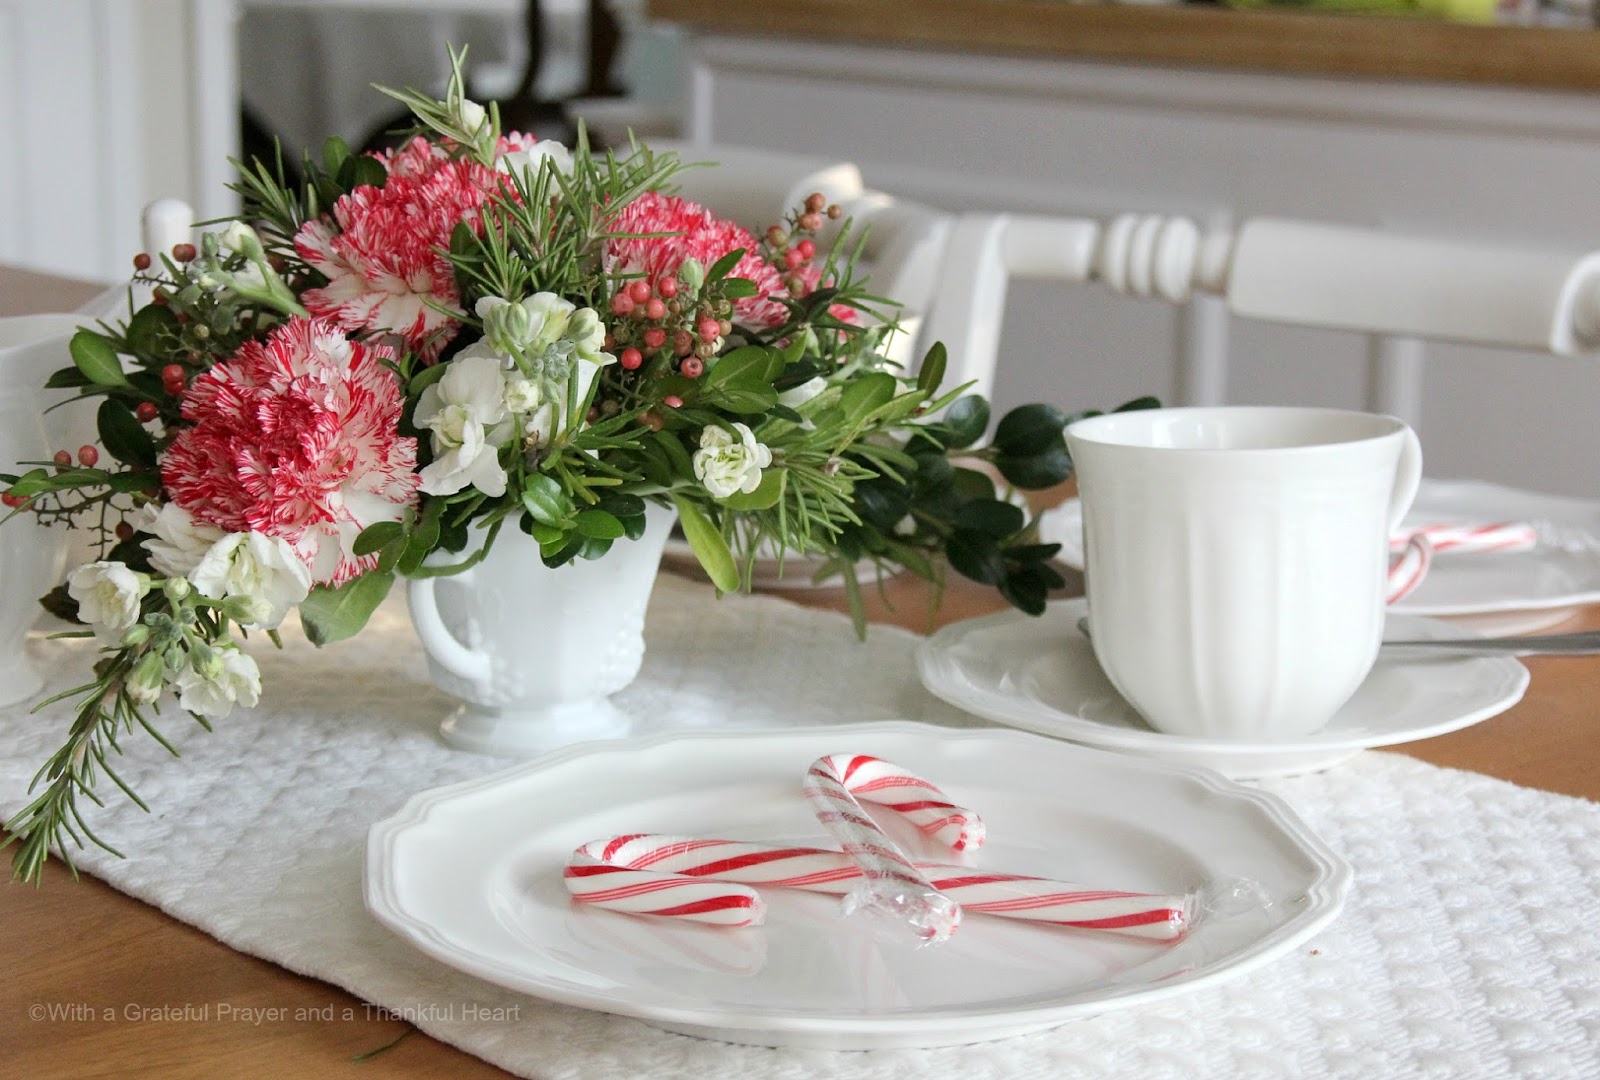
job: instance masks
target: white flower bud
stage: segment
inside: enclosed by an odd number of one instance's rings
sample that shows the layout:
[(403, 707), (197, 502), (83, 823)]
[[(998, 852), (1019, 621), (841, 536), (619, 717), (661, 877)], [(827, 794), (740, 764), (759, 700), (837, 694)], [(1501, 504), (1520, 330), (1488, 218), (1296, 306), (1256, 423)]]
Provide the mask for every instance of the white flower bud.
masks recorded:
[(771, 449), (757, 441), (748, 425), (736, 422), (732, 432), (715, 425), (709, 425), (701, 431), (700, 448), (693, 456), (692, 462), (696, 477), (713, 497), (723, 499), (739, 492), (750, 493), (759, 488), (763, 469), (772, 463)]

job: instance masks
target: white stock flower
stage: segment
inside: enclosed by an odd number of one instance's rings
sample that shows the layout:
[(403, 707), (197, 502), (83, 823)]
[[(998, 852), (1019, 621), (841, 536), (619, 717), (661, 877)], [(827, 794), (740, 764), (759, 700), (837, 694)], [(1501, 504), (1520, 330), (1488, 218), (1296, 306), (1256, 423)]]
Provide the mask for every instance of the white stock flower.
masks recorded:
[(218, 242), (224, 248), (253, 258), (263, 256), (263, 249), (258, 234), (251, 226), (242, 221), (234, 220), (218, 234)]
[(505, 408), (509, 413), (518, 414), (528, 413), (538, 408), (544, 399), (537, 382), (515, 375), (506, 379), (503, 399)]
[(415, 415), (416, 426), (431, 430), (434, 460), (420, 472), (422, 492), (435, 495), (450, 495), (472, 485), (493, 498), (505, 494), (507, 475), (498, 460), (498, 449), (511, 435), (511, 426), (506, 424), (505, 379), (498, 357), (464, 352), (449, 363), (449, 372), (422, 392)]
[(827, 380), (821, 376), (816, 376), (806, 382), (791, 388), (779, 394), (777, 399), (779, 404), (792, 408), (797, 408), (821, 394), (828, 386)]
[(242, 623), (249, 629), (274, 629), (280, 624), (290, 608), (306, 598), (313, 583), (309, 569), (286, 540), (256, 532), (228, 534), (211, 546), (199, 563), (186, 577), (198, 592), (211, 599), (241, 598), (253, 609), (254, 621)]
[(92, 628), (98, 641), (107, 646), (118, 645), (126, 631), (138, 621), (142, 597), (149, 591), (150, 583), (147, 577), (132, 570), (120, 562), (97, 561), (80, 567), (72, 572), (67, 579), (68, 593), (78, 605), (78, 617)]
[(225, 718), (236, 704), (245, 707), (252, 707), (258, 703), (261, 687), (260, 671), (253, 659), (232, 644), (214, 647), (214, 655), (220, 662), (220, 670), (209, 676), (190, 665), (177, 673), (175, 681), (179, 696), (179, 704), (183, 709), (211, 719)]
[(487, 110), (481, 104), (462, 97), (455, 111), (454, 119), (460, 131), (475, 136), (489, 121)]
[(750, 428), (742, 423), (734, 422), (732, 432), (719, 426), (709, 425), (702, 430), (699, 449), (694, 453), (692, 462), (696, 477), (715, 498), (726, 498), (738, 492), (754, 492), (761, 482), (762, 469), (770, 465), (772, 459), (770, 449), (756, 440)]
[(185, 578), (199, 563), (211, 546), (226, 534), (221, 528), (199, 521), (181, 506), (169, 502), (157, 509), (148, 505), (133, 514), (130, 522), (136, 530), (152, 534), (152, 538), (141, 543), (149, 554), (152, 567), (167, 577)]
[(473, 309), (484, 325), (484, 339), (494, 351), (505, 357), (509, 366), (519, 354), (533, 360), (541, 360), (552, 347), (564, 342), (570, 343), (570, 354), (595, 365), (602, 366), (615, 362), (615, 356), (604, 351), (605, 327), (598, 313), (593, 308), (581, 308), (553, 293), (540, 292), (514, 303), (499, 297), (482, 297)]
[(564, 175), (571, 175), (573, 167), (573, 158), (570, 150), (563, 144), (555, 140), (541, 140), (530, 148), (508, 151), (500, 157), (496, 164), (499, 171), (524, 177), (524, 184), (531, 184), (546, 159), (552, 160), (555, 170)]

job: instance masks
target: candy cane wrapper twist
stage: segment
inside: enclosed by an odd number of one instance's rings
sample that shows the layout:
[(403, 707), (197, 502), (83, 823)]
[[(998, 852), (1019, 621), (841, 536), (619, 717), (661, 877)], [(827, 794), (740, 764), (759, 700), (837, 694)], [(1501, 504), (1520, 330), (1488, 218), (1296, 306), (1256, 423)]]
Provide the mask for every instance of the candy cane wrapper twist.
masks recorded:
[[(708, 894), (688, 889), (718, 885), (727, 896), (748, 896), (748, 886), (792, 888), (842, 896), (861, 878), (861, 870), (844, 852), (813, 848), (646, 834), (632, 834), (586, 844), (573, 855), (587, 866), (602, 859), (619, 869), (657, 879), (656, 903), (661, 906), (679, 906), (664, 882), (680, 883), (685, 901), (703, 901)], [(969, 911), (1051, 925), (1109, 931), (1154, 941), (1172, 941), (1181, 938), (1193, 921), (1195, 895), (1159, 895), (1089, 888), (1068, 882), (918, 861), (914, 866), (940, 891)], [(638, 912), (628, 898), (616, 904), (592, 886), (593, 877), (573, 875), (569, 868), (567, 883), (576, 899), (606, 908)], [(724, 910), (712, 907), (706, 915), (682, 914), (684, 918), (722, 923)]]
[(860, 870), (860, 876), (844, 894), (843, 911), (847, 917), (860, 909), (886, 916), (908, 927), (924, 945), (948, 940), (961, 922), (960, 905), (935, 889), (862, 808), (851, 785), (858, 780), (865, 794), (881, 794), (882, 785), (876, 785), (862, 775), (863, 770), (882, 762), (869, 756), (840, 754), (818, 758), (807, 770), (801, 788), (819, 822), (839, 841), (845, 852)]

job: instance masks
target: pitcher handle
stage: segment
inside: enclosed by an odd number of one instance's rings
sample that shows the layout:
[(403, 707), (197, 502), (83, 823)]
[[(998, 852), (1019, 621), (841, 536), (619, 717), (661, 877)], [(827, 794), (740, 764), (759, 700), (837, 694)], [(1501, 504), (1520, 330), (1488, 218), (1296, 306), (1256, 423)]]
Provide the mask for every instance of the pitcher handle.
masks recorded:
[(1388, 528), (1391, 535), (1398, 531), (1401, 522), (1410, 509), (1418, 491), (1422, 475), (1422, 453), (1419, 438), (1407, 424), (1403, 430), (1404, 439), (1397, 468), (1395, 485), (1390, 498)]
[[(467, 647), (451, 633), (439, 613), (435, 589), (437, 577), (411, 579), (408, 584), (408, 600), (416, 632), (429, 656), (442, 667), (454, 675), (475, 683), (486, 682), (491, 675), (492, 661), (488, 654)], [(471, 570), (455, 576), (464, 583), (471, 578)]]

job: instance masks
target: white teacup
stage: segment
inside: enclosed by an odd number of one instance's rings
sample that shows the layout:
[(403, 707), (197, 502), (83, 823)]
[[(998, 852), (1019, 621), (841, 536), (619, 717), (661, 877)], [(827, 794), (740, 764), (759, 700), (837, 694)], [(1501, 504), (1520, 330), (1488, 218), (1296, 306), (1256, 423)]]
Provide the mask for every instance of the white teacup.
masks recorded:
[(1092, 646), (1109, 679), (1156, 730), (1196, 737), (1272, 740), (1303, 735), (1323, 727), (1358, 688), (1374, 664), (1383, 633), (1389, 534), (1411, 505), (1420, 479), (1422, 455), (1415, 434), (1398, 418), (1330, 409), (1274, 407), (1152, 409), (1094, 417), (1069, 426), (1065, 435), (1075, 464), (1083, 513), (1086, 585)]

